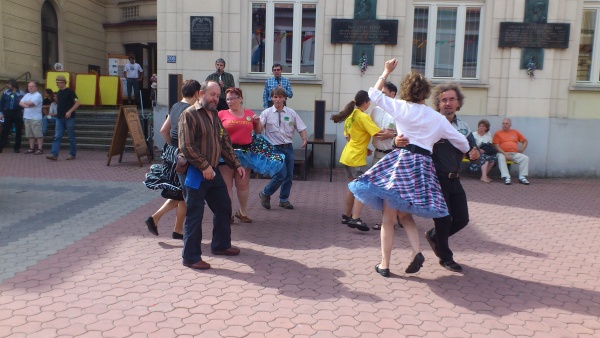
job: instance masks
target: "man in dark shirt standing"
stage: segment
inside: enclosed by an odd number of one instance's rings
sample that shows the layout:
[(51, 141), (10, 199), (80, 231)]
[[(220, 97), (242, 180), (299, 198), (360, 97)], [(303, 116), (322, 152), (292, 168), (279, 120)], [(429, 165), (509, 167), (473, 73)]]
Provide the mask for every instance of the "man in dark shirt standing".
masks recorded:
[[(434, 144), (432, 157), (438, 178), (449, 212), (448, 216), (434, 219), (434, 228), (425, 232), (425, 237), (439, 260), (440, 265), (453, 272), (462, 272), (462, 267), (454, 261), (452, 252), (449, 247), (449, 237), (455, 234), (465, 227), (469, 221), (468, 206), (465, 192), (460, 182), (460, 169), (464, 154), (444, 138)], [(464, 98), (461, 89), (457, 84), (448, 83), (438, 85), (434, 90), (432, 95), (434, 108), (446, 117), (453, 127), (464, 135), (472, 148), (468, 155), (471, 161), (477, 160), (480, 155), (474, 138), (468, 125), (456, 117), (456, 112), (463, 106)], [(408, 142), (399, 135), (395, 141), (396, 146), (403, 146)]]
[(186, 174), (179, 174), (187, 207), (184, 229), (184, 245), (182, 255), (183, 265), (195, 269), (209, 269), (211, 265), (201, 259), (202, 222), (205, 202), (213, 213), (213, 233), (211, 245), (211, 250), (214, 255), (221, 255), (234, 256), (240, 253), (239, 249), (231, 246), (231, 230), (230, 226), (231, 212), (231, 202), (225, 182), (218, 168), (219, 160), (222, 157), (226, 164), (235, 170), (243, 179), (245, 172), (234, 152), (229, 135), (223, 127), (217, 113), (220, 92), (219, 83), (209, 81), (202, 84), (200, 92), (201, 101), (181, 113), (178, 122), (178, 138), (180, 154), (184, 156), (189, 164)]
[(80, 105), (76, 93), (66, 85), (66, 78), (60, 74), (56, 79), (56, 84), (59, 89), (57, 93), (57, 105), (56, 128), (51, 150), (51, 155), (46, 156), (47, 159), (56, 161), (60, 150), (61, 142), (65, 129), (67, 130), (70, 147), (70, 153), (66, 160), (74, 160), (76, 156), (75, 119), (76, 115), (76, 110)]
[(0, 119), (4, 120), (0, 134), (0, 154), (8, 141), (9, 135), (14, 125), (15, 131), (14, 153), (20, 153), (20, 149), (23, 125), (24, 125), (23, 118), (23, 109), (19, 104), (25, 93), (19, 90), (18, 83), (15, 79), (9, 79), (6, 85), (7, 89), (2, 94), (0, 98)]
[(219, 84), (221, 92), (220, 93), (219, 103), (217, 107), (218, 111), (222, 110), (226, 110), (229, 108), (226, 102), (225, 93), (228, 88), (235, 87), (235, 81), (233, 75), (224, 71), (225, 66), (226, 64), (224, 59), (220, 58), (215, 61), (215, 65), (216, 71), (208, 76), (205, 81), (213, 81)]

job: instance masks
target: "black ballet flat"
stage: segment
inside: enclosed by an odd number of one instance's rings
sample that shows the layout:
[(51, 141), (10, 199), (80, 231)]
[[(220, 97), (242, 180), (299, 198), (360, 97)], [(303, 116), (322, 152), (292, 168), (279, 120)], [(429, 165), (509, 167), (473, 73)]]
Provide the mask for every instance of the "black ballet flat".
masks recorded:
[(405, 271), (407, 273), (414, 273), (418, 272), (423, 265), (424, 260), (425, 260), (423, 255), (419, 252), (413, 259), (413, 260), (410, 264)]
[(156, 236), (158, 236), (157, 226), (156, 225), (154, 221), (152, 216), (149, 216), (145, 222), (145, 223), (147, 226), (148, 231)]
[(386, 278), (390, 276), (390, 272), (389, 268), (387, 269), (380, 269), (378, 263), (375, 267), (375, 271), (381, 275), (381, 276), (386, 277)]

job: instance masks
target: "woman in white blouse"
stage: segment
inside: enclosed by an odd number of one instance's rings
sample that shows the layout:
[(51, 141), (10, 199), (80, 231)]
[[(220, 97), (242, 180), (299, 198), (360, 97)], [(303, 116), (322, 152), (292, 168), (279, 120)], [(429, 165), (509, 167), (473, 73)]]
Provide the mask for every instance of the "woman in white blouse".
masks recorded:
[(481, 177), (481, 181), (487, 183), (492, 182), (488, 175), (490, 171), (497, 161), (496, 152), (492, 143), (492, 137), (489, 131), (490, 127), (489, 120), (483, 119), (478, 122), (478, 126), (477, 130), (473, 135), (480, 150), (481, 155), (479, 161), (470, 165), (470, 171), (476, 171), (480, 168), (482, 173)]

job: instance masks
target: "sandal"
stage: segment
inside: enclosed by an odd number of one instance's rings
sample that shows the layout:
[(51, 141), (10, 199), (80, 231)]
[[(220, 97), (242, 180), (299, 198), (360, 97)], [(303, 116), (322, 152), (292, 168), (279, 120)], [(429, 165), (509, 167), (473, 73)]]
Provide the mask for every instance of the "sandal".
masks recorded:
[(381, 230), (381, 224), (374, 224), (371, 228), (374, 230)]
[(244, 223), (251, 223), (253, 222), (252, 219), (251, 219), (245, 215), (242, 215), (240, 211), (239, 210), (235, 213), (235, 217), (237, 218)]
[(31, 154), (35, 152), (35, 150), (33, 149), (29, 149), (24, 153), (27, 154)]
[(351, 216), (342, 215), (342, 224), (348, 224), (348, 222), (352, 219)]
[(369, 231), (370, 229), (367, 224), (363, 222), (360, 218), (356, 218), (356, 219), (353, 218), (347, 223), (348, 227), (355, 228), (356, 228), (361, 231)]
[(38, 155), (43, 154), (43, 150), (39, 149), (37, 149), (36, 151), (35, 149), (34, 155)]

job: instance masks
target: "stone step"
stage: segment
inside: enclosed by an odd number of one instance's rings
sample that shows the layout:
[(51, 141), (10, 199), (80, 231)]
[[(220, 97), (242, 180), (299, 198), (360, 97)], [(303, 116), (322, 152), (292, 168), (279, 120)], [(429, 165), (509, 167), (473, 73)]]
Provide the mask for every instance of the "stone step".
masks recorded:
[[(109, 108), (95, 109), (86, 107), (78, 109), (76, 117), (76, 129), (77, 147), (83, 149), (95, 149), (108, 151), (110, 148), (118, 115), (118, 109), (114, 108)], [(49, 125), (44, 140), (44, 147), (48, 149), (51, 145), (55, 129), (55, 125)], [(25, 136), (24, 130), (22, 134), (21, 149), (28, 148), (28, 140)], [(62, 140), (61, 148), (69, 148), (68, 135), (65, 133)], [(125, 145), (126, 149), (134, 149), (129, 136)], [(9, 136), (9, 144), (4, 147), (9, 150), (14, 140), (14, 135)], [(144, 115), (147, 119), (152, 114), (152, 110), (145, 110)], [(143, 117), (139, 109), (140, 122), (143, 124)]]

